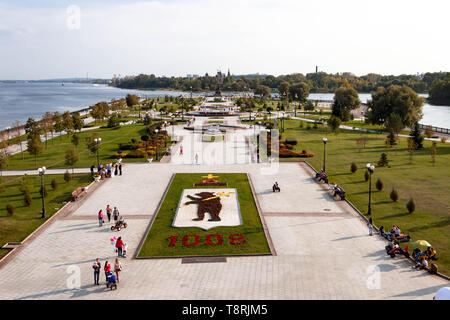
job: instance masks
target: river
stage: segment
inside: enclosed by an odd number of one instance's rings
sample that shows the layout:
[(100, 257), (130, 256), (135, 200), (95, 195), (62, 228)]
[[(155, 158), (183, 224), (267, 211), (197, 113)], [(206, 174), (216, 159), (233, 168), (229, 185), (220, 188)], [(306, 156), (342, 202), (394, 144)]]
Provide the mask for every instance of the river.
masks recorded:
[[(100, 101), (109, 101), (114, 98), (116, 99), (125, 97), (129, 93), (152, 98), (157, 97), (162, 97), (166, 95), (173, 96), (177, 96), (187, 93), (179, 91), (174, 91), (158, 90), (152, 91), (142, 90), (120, 89), (103, 85), (70, 83), (46, 82), (14, 82), (0, 83), (0, 129), (11, 126), (16, 119), (24, 123), (30, 116), (39, 120), (46, 111), (52, 112), (57, 111), (63, 112), (68, 110), (73, 111), (79, 110), (92, 105)], [(436, 106), (425, 103), (423, 110), (423, 118), (420, 122), (423, 124), (431, 125), (439, 127), (450, 128), (450, 106)], [(334, 93), (322, 93), (320, 94), (310, 94), (309, 99), (329, 100), (333, 100)], [(363, 93), (359, 95), (361, 102), (366, 102), (370, 98), (370, 94)], [(426, 98), (427, 95), (420, 94)]]

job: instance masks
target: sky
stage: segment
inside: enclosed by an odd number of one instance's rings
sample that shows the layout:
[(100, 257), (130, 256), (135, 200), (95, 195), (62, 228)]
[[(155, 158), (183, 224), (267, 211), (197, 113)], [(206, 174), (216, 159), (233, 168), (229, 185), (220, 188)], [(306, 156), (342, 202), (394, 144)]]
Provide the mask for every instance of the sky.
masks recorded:
[(450, 0), (382, 0), (372, 1), (350, 0), (170, 0), (150, 1), (114, 0), (82, 1), (50, 0), (20, 0), (8, 1), (0, 0), (0, 79), (26, 80), (74, 77), (105, 78), (145, 73), (160, 76), (184, 76), (188, 74), (214, 74), (218, 69), (236, 74), (264, 73), (273, 75), (314, 72), (316, 67), (328, 73), (347, 72), (362, 75), (372, 72), (382, 74), (411, 74), (427, 72), (450, 71), (450, 24), (448, 20)]

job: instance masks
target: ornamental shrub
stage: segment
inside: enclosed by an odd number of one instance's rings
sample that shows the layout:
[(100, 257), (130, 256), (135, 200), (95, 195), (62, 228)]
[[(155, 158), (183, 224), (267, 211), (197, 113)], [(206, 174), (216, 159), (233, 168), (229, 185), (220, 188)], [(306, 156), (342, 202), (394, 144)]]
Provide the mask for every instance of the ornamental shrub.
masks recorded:
[(407, 202), (406, 207), (408, 211), (410, 214), (414, 212), (415, 210), (415, 203), (413, 199), (411, 197), (410, 200)]
[(56, 179), (54, 178), (51, 182), (52, 189), (55, 190), (58, 188), (58, 183)]
[(398, 198), (399, 198), (398, 193), (393, 187), (392, 190), (390, 194), (390, 197), (393, 202), (397, 202)]
[(357, 170), (357, 166), (355, 162), (352, 162), (351, 167), (352, 168), (350, 168), (352, 173), (355, 173)]
[(8, 203), (6, 206), (6, 209), (9, 215), (12, 216), (14, 214), (15, 208), (12, 204)]
[(64, 174), (64, 179), (67, 183), (68, 182), (72, 179), (72, 177), (67, 169), (66, 172)]
[(25, 192), (24, 199), (25, 206), (29, 207), (32, 203), (32, 199), (31, 194), (27, 192), (26, 194)]
[(381, 179), (377, 179), (376, 186), (376, 187), (378, 191), (382, 191), (383, 189), (383, 181), (382, 183)]

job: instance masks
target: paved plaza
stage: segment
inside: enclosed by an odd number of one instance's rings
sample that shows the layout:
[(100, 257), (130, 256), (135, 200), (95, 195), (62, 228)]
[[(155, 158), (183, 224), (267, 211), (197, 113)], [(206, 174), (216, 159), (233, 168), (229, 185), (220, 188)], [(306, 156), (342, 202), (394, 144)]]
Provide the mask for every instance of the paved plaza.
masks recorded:
[[(58, 217), (40, 234), (25, 244), (0, 269), (0, 299), (256, 299), (431, 299), (438, 289), (448, 285), (448, 281), (421, 271), (414, 270), (406, 259), (398, 257), (391, 259), (385, 252), (386, 241), (378, 236), (370, 237), (364, 220), (345, 202), (333, 200), (328, 191), (312, 179), (312, 170), (304, 163), (278, 163), (273, 175), (261, 169), (270, 165), (253, 163), (251, 159), (252, 148), (240, 139), (223, 147), (218, 144), (213, 147), (222, 148), (227, 153), (239, 154), (242, 161), (229, 162), (218, 159), (221, 153), (217, 151), (204, 156), (202, 143), (187, 143), (189, 138), (198, 134), (186, 134), (181, 125), (173, 129), (176, 135), (182, 136), (183, 156), (179, 154), (180, 142), (173, 149), (172, 163), (124, 164), (124, 175), (107, 179), (72, 212)], [(227, 257), (226, 262), (206, 263), (182, 263), (182, 259), (133, 259), (136, 251), (163, 196), (173, 173), (249, 173), (258, 205), (265, 223), (274, 252), (272, 256)], [(92, 264), (95, 258), (100, 258), (103, 265), (107, 259), (112, 265), (116, 256), (109, 240), (113, 235), (122, 237), (129, 247), (127, 259), (122, 259), (123, 269), (117, 291), (106, 290), (104, 272), (100, 273), (100, 286), (94, 286)], [(110, 230), (110, 223), (100, 227), (96, 218), (99, 209), (105, 209), (107, 204), (118, 207), (128, 223), (128, 227), (119, 232)], [(193, 159), (196, 153), (203, 153), (199, 164), (185, 162), (185, 158)], [(280, 184), (281, 193), (273, 193), (271, 188), (275, 180)], [(71, 289), (71, 284), (75, 283), (79, 272), (80, 288)], [(247, 129), (244, 135), (251, 136), (254, 129)], [(233, 141), (232, 133), (227, 135), (227, 141)]]

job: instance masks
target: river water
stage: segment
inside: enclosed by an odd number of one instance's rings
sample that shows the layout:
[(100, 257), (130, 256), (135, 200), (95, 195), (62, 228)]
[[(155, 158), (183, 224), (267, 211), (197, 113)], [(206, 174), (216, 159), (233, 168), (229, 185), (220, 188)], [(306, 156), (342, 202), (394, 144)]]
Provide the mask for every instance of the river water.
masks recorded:
[[(423, 117), (420, 122), (421, 124), (428, 125), (445, 128), (450, 128), (450, 106), (442, 106), (432, 105), (425, 102), (423, 109)], [(310, 94), (308, 98), (314, 100), (328, 100), (333, 101), (334, 93), (313, 93), (315, 94)], [(360, 93), (359, 96), (361, 102), (366, 104), (368, 99), (371, 99), (371, 94), (367, 93)], [(421, 96), (427, 98), (429, 94), (418, 94)]]
[[(25, 123), (29, 116), (39, 120), (46, 111), (52, 112), (57, 111), (63, 112), (68, 110), (74, 111), (88, 107), (100, 101), (109, 101), (114, 98), (116, 99), (125, 97), (129, 93), (141, 96), (148, 96), (149, 98), (162, 97), (166, 95), (177, 96), (187, 93), (179, 91), (163, 91), (159, 90), (153, 91), (124, 89), (120, 89), (103, 85), (69, 83), (45, 82), (15, 82), (13, 83), (0, 83), (0, 129), (11, 126), (14, 121), (18, 120)], [(423, 110), (423, 118), (420, 122), (423, 124), (431, 125), (439, 127), (450, 128), (450, 106), (436, 106), (425, 103)], [(310, 94), (309, 99), (328, 100), (333, 100), (334, 93), (324, 93), (322, 94)], [(371, 97), (370, 94), (359, 94), (360, 100), (364, 103)]]

